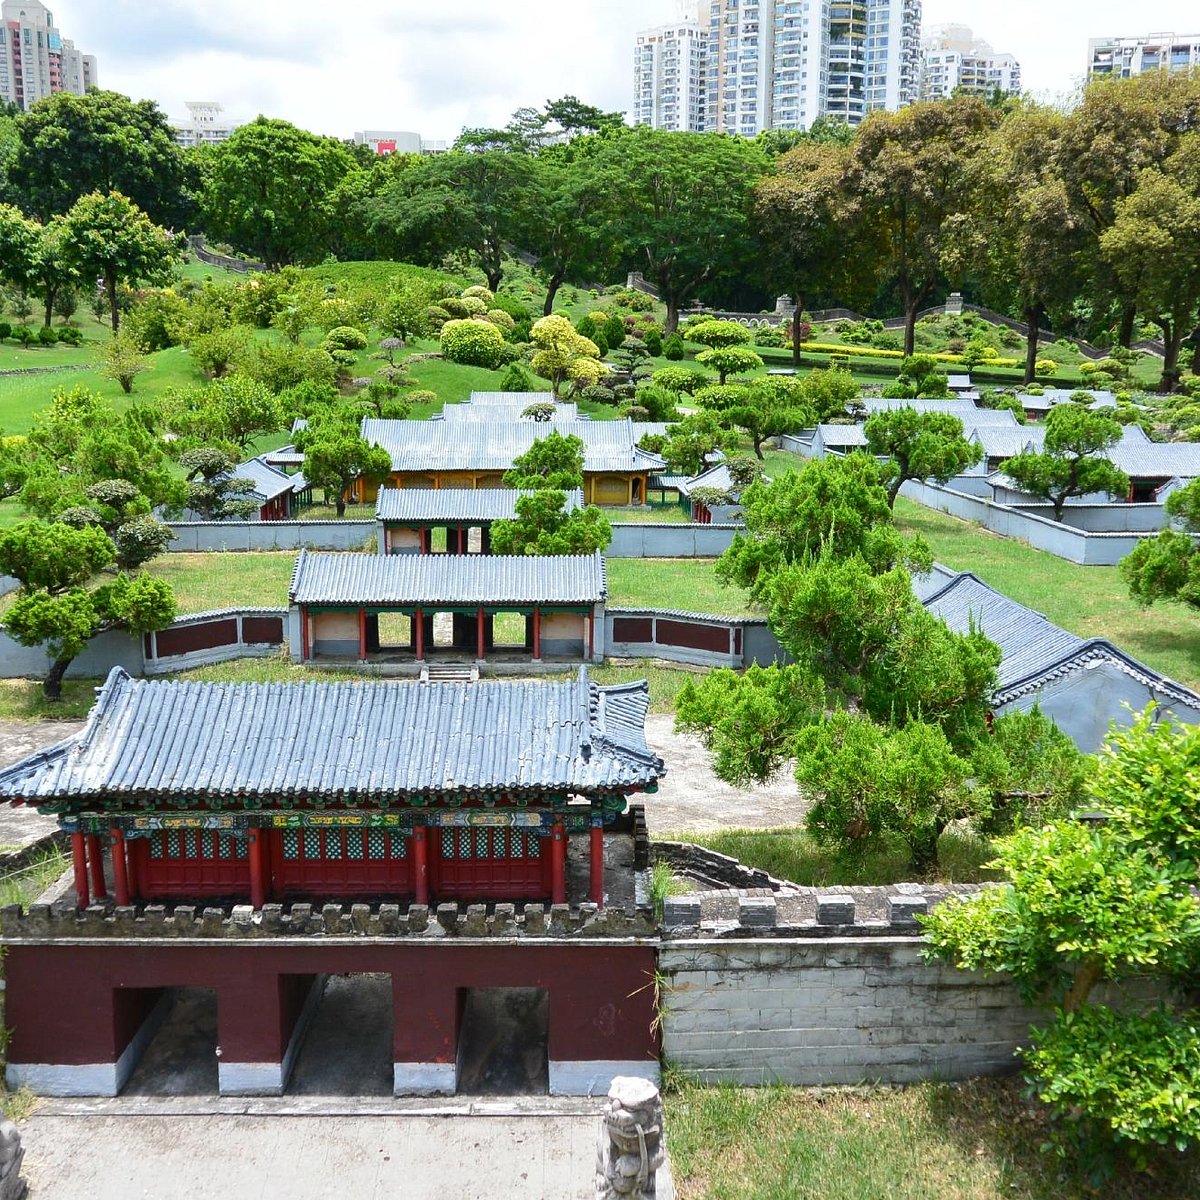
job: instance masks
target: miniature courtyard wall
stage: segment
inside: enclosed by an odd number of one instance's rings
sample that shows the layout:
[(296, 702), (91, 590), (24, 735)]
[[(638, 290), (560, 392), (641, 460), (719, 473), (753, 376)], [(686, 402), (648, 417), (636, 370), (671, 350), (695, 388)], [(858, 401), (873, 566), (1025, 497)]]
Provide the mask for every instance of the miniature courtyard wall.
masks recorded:
[(655, 941), (646, 910), (597, 910), (596, 905), (450, 905), (431, 910), (423, 905), (266, 905), (259, 916), (248, 906), (227, 908), (94, 906), (83, 912), (46, 905), (4, 909), (3, 928), (7, 984), (8, 1080), (44, 1095), (116, 1095), (169, 1010), (170, 988), (210, 988), (216, 992), (221, 1095), (275, 1095), (282, 1093), (329, 974), (388, 974), (393, 982), (393, 1090), (402, 1095), (450, 1094), (456, 1090), (459, 1036), (465, 988), (540, 988), (549, 994), (549, 1082), (551, 1094), (601, 1095), (618, 1075), (658, 1080), (659, 1041), (654, 1018)]
[[(962, 519), (979, 522), (994, 533), (1023, 540), (1036, 548), (1081, 565), (1114, 565), (1129, 555), (1141, 541), (1157, 536), (1157, 527), (1148, 532), (1094, 532), (1053, 521), (1024, 506), (1018, 509), (952, 489), (910, 480), (901, 487), (901, 495), (923, 505)], [(1102, 505), (1089, 507), (1102, 510), (1079, 520), (1088, 524), (1119, 523), (1124, 519), (1117, 510), (1151, 508), (1159, 506)], [(1132, 523), (1143, 518), (1134, 517), (1127, 520)]]
[[(221, 610), (178, 617), (169, 627), (140, 639), (123, 631), (110, 631), (92, 639), (67, 670), (68, 678), (96, 678), (106, 676), (114, 666), (120, 666), (135, 676), (165, 674), (213, 663), (248, 657), (264, 657), (276, 654), (285, 638), (286, 608), (247, 608)], [(46, 649), (21, 646), (0, 630), (0, 678), (37, 678), (45, 675), (51, 664)]]
[(764, 618), (722, 617), (677, 610), (609, 608), (605, 612), (606, 654), (613, 658), (652, 658), (700, 666), (740, 668), (754, 664), (764, 665), (790, 660)]
[[(171, 523), (175, 538), (168, 550), (174, 552), (258, 551), (311, 549), (326, 550), (360, 550), (370, 542), (370, 548), (381, 550), (375, 520), (304, 521)], [(613, 522), (613, 540), (605, 556), (619, 558), (664, 557), (692, 558), (717, 557), (726, 549), (740, 526), (732, 524), (710, 524)], [(396, 530), (390, 534), (392, 548), (399, 546), (415, 550), (417, 545), (415, 532)]]

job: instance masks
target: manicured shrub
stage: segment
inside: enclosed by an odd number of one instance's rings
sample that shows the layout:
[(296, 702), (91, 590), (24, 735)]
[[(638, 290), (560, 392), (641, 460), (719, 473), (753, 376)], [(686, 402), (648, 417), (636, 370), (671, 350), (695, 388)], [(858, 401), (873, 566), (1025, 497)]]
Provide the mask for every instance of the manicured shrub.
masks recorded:
[(652, 326), (645, 329), (643, 335), (643, 340), (647, 350), (652, 357), (660, 357), (663, 352), (663, 340), (661, 331), (656, 326)]
[(681, 336), (676, 332), (667, 337), (663, 343), (662, 355), (669, 361), (681, 361), (685, 356), (684, 342)]
[(471, 307), (460, 297), (452, 297), (441, 299), (440, 306), (453, 318), (464, 319), (472, 315)]
[(53, 327), (49, 326), (43, 326), (38, 329), (36, 336), (39, 343), (44, 346), (52, 346), (57, 344), (58, 340), (57, 334)]
[(367, 347), (368, 341), (366, 334), (360, 330), (350, 326), (340, 326), (330, 330), (325, 339), (325, 347), (330, 350), (355, 351), (362, 350)]
[(487, 305), (484, 300), (476, 296), (463, 295), (459, 302), (466, 311), (467, 315), (471, 316), (484, 315), (487, 311)]
[(496, 326), (485, 321), (467, 320), (450, 320), (443, 326), (440, 341), (443, 355), (450, 361), (463, 364), (494, 368), (505, 362), (505, 342), (503, 333)]
[(18, 325), (12, 331), (11, 335), (13, 339), (23, 345), (27, 345), (33, 340), (35, 336), (33, 332), (28, 326), (22, 325)]
[(12, 333), (12, 327), (10, 323), (2, 321), (0, 321), (0, 342), (10, 337)]
[(463, 299), (476, 299), (482, 302), (484, 306), (484, 310), (493, 306), (496, 298), (493, 292), (484, 286), (480, 285), (473, 285), (463, 290), (461, 294)]

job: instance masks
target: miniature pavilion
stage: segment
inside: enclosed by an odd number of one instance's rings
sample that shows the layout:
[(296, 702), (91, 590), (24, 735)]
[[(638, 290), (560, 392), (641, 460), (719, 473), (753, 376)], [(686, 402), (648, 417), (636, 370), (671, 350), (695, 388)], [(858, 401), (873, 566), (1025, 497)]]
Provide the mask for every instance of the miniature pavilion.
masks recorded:
[(55, 815), (71, 840), (78, 906), (106, 897), (110, 877), (118, 905), (226, 899), (260, 908), (268, 901), (358, 897), (413, 901), (566, 900), (566, 841), (574, 833), (589, 837), (591, 901), (604, 902), (604, 834), (637, 792), (654, 792), (666, 768), (645, 742), (648, 684), (597, 686), (581, 668), (578, 678), (559, 682), (215, 684), (137, 680), (115, 667), (81, 733), (0, 772), (0, 799)]

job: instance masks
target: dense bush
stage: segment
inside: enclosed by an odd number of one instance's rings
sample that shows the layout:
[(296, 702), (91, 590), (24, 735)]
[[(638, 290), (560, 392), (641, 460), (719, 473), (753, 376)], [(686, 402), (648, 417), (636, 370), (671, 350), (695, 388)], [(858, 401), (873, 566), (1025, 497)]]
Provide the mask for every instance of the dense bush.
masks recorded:
[(40, 326), (37, 332), (37, 339), (40, 344), (44, 346), (52, 346), (57, 344), (59, 339), (56, 332), (52, 326)]
[(325, 339), (324, 344), (327, 350), (357, 351), (366, 349), (368, 342), (367, 335), (360, 330), (349, 326), (339, 326), (330, 330)]
[(440, 338), (442, 353), (450, 362), (492, 368), (499, 366), (506, 359), (504, 334), (498, 327), (485, 321), (469, 320), (450, 320), (443, 325)]
[(664, 340), (662, 354), (667, 360), (675, 362), (683, 360), (685, 356), (684, 342), (679, 333), (674, 332)]

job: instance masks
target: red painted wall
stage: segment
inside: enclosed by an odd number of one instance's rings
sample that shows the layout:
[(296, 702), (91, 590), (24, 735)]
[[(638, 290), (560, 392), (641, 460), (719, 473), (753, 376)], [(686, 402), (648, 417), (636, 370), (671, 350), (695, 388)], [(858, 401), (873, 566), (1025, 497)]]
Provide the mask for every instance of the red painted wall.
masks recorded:
[(656, 955), (651, 947), (598, 945), (586, 943), (492, 945), (369, 941), (360, 945), (284, 944), (270, 941), (204, 946), (149, 942), (131, 945), (7, 946), (7, 1022), (13, 1032), (7, 1057), (14, 1063), (78, 1064), (116, 1061), (157, 996), (150, 989), (185, 986), (214, 988), (218, 999), (218, 1037), (223, 1060), (230, 1062), (280, 1061), (305, 997), (311, 976), (322, 973), (389, 973), (393, 980), (395, 1062), (454, 1062), (463, 989), (477, 987), (539, 987), (549, 991), (550, 1017), (549, 1055), (553, 1060), (640, 1060), (657, 1056), (653, 985)]

